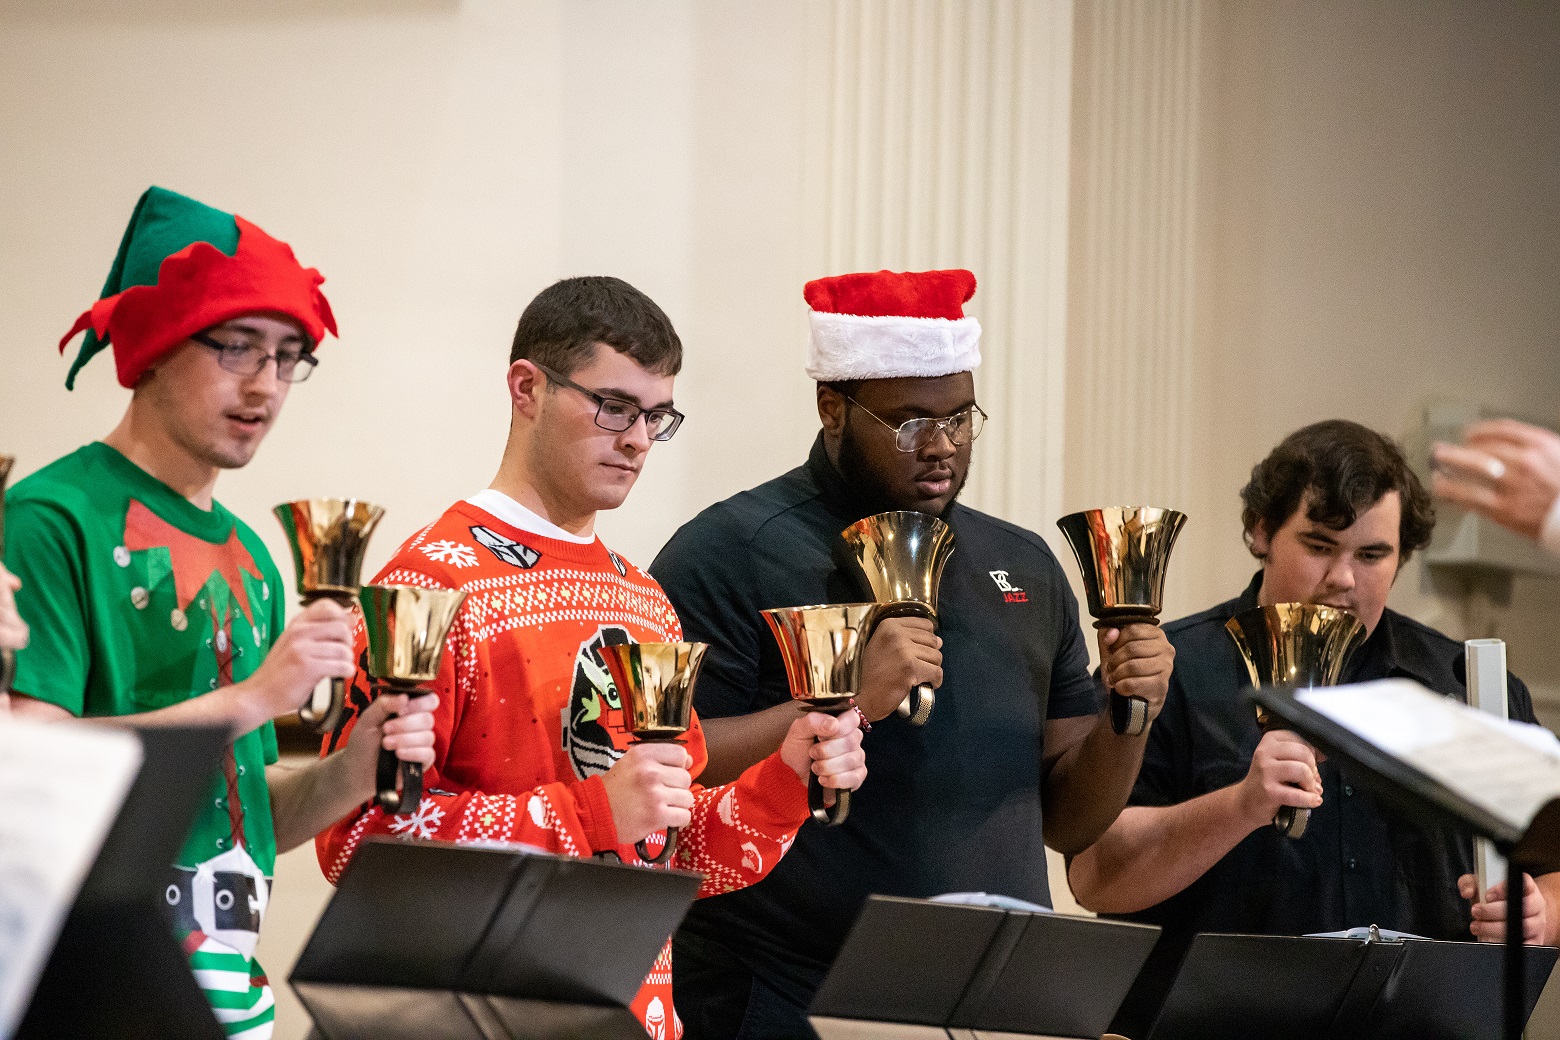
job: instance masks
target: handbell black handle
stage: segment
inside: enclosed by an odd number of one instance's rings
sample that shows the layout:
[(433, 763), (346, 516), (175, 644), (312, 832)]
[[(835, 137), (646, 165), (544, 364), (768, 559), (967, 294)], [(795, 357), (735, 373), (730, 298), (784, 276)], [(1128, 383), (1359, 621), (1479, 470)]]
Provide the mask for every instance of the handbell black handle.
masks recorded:
[(643, 862), (650, 865), (659, 865), (671, 856), (675, 850), (679, 828), (669, 826), (666, 830), (666, 839), (662, 850), (654, 856), (650, 855), (646, 842), (642, 840), (635, 843), (635, 851)]
[[(380, 746), (376, 763), (376, 791), (375, 800), (388, 814), (403, 815), (415, 813), (420, 805), (422, 793), (423, 764), (399, 759), (394, 752)], [(375, 697), (386, 689), (375, 682)], [(396, 692), (414, 693), (414, 689), (399, 689), (388, 687)], [(386, 719), (395, 718), (397, 714), (390, 714)]]
[(1149, 723), (1149, 704), (1143, 697), (1127, 696), (1111, 691), (1109, 695), (1109, 705), (1112, 728), (1117, 735), (1137, 736), (1145, 733)]
[(318, 686), (311, 694), (310, 701), (300, 708), (297, 714), (300, 722), (318, 735), (333, 732), (340, 720), (345, 703), (346, 689), (346, 680), (341, 678), (330, 678), (328, 700), (324, 703), (320, 702)]
[(376, 769), (376, 802), (388, 813), (398, 815), (415, 813), (419, 807), (422, 793), (423, 767), (421, 763), (399, 760), (394, 753), (381, 747), (378, 754)]
[(1296, 839), (1303, 837), (1308, 825), (1311, 814), (1310, 808), (1290, 806), (1281, 806), (1273, 818), (1272, 824), (1285, 838)]
[(896, 706), (895, 711), (915, 726), (922, 726), (928, 721), (935, 702), (934, 690), (928, 684), (921, 684), (911, 689), (907, 697)]
[(833, 806), (825, 804), (825, 788), (815, 773), (809, 773), (808, 784), (808, 802), (812, 817), (820, 824), (826, 826), (838, 826), (845, 821), (849, 813), (850, 791), (845, 789), (834, 789), (835, 799)]

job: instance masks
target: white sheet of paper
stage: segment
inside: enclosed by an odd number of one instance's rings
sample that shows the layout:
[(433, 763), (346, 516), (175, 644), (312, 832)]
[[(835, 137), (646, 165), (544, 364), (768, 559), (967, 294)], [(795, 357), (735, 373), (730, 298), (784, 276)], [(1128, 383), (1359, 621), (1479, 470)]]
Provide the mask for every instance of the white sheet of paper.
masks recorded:
[(132, 733), (76, 723), (37, 724), (0, 716), (0, 879), (0, 1037), (10, 1037), (19, 1024), (66, 915), (138, 771), (142, 758), (141, 744)]
[(1370, 683), (1308, 690), (1298, 694), (1296, 699), (1431, 777), (1517, 829), (1525, 829), (1542, 805), (1560, 794), (1560, 740), (1542, 727), (1499, 719), (1435, 693), (1408, 679), (1389, 679)]

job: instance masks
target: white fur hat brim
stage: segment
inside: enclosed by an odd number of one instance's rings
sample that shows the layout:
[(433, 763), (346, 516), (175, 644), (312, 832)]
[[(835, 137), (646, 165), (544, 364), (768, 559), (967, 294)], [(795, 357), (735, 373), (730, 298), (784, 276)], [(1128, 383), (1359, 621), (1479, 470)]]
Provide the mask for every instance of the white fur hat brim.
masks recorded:
[(982, 361), (979, 348), (980, 325), (973, 316), (956, 319), (889, 316), (865, 316), (809, 311), (811, 330), (807, 376), (820, 382), (909, 377), (936, 377), (976, 369)]

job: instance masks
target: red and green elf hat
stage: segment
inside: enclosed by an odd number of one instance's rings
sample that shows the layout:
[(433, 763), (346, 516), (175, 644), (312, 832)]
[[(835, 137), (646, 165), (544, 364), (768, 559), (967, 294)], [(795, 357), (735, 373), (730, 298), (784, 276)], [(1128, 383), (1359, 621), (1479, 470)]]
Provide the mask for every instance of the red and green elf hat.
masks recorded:
[(300, 266), (289, 246), (240, 217), (210, 207), (188, 197), (154, 186), (146, 191), (137, 204), (98, 302), (81, 315), (60, 343), (60, 353), (79, 332), (86, 331), (83, 344), (67, 376), (66, 387), (72, 389), (76, 373), (105, 346), (113, 345), (119, 384), (132, 389), (150, 366), (193, 334), (245, 314), (277, 313), (297, 320), (314, 343), (338, 331), (328, 302), (318, 288), (324, 280), (317, 270)]

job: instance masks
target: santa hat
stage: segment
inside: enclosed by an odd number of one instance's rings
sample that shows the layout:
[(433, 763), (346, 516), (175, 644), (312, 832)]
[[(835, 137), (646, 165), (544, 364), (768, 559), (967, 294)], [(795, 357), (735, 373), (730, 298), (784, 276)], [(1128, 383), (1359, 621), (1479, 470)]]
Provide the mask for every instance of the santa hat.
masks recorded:
[(980, 363), (978, 320), (964, 315), (963, 306), (974, 294), (977, 280), (967, 269), (899, 273), (885, 270), (873, 273), (854, 273), (810, 281), (803, 290), (810, 309), (811, 335), (807, 375), (820, 382), (902, 377), (936, 377), (975, 369)]
[(67, 376), (66, 387), (72, 389), (76, 373), (105, 346), (113, 345), (119, 384), (132, 389), (150, 366), (193, 334), (245, 314), (274, 312), (297, 320), (314, 344), (337, 329), (329, 304), (318, 288), (324, 280), (317, 270), (301, 268), (290, 247), (249, 222), (166, 189), (150, 187), (137, 204), (98, 302), (82, 314), (60, 343), (61, 354), (72, 338), (85, 329), (85, 340)]

